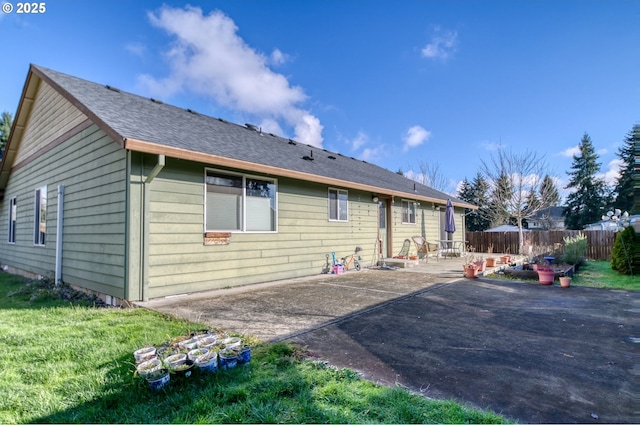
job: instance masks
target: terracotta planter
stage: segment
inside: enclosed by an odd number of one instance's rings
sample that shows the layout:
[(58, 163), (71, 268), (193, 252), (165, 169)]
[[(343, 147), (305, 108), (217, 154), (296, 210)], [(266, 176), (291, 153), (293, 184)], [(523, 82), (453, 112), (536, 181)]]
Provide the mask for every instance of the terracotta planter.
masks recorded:
[(472, 265), (465, 265), (464, 268), (465, 273), (465, 277), (470, 278), (477, 278), (478, 276), (478, 267), (474, 264), (470, 264)]
[(571, 283), (571, 277), (565, 276), (561, 276), (563, 277), (559, 277), (560, 284), (562, 288), (569, 288)]
[(478, 272), (482, 272), (485, 271), (487, 265), (487, 261), (483, 261), (477, 261), (473, 263), (478, 267)]
[(537, 274), (538, 272), (539, 282), (543, 285), (552, 285), (555, 278), (555, 272), (553, 269), (542, 267), (538, 267)]
[(511, 256), (509, 255), (504, 255), (506, 256), (501, 256), (500, 259), (503, 264), (509, 264), (511, 260)]
[(486, 266), (489, 267), (495, 267), (496, 261), (496, 259), (492, 257), (488, 257), (486, 260)]

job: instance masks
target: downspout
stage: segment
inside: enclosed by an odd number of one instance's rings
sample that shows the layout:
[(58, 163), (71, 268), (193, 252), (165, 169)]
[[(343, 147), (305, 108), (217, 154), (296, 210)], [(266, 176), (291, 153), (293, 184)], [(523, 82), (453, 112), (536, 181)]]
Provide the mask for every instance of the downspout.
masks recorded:
[(153, 179), (157, 176), (164, 167), (165, 165), (165, 155), (159, 153), (158, 158), (158, 162), (154, 167), (150, 174), (147, 177), (144, 183), (146, 184), (151, 183)]
[(58, 285), (62, 283), (62, 250), (63, 228), (64, 195), (64, 185), (58, 185), (57, 190), (58, 191), (57, 198), (57, 214), (56, 237), (55, 269), (55, 284)]
[(148, 259), (148, 255), (149, 251), (148, 247), (149, 243), (149, 222), (147, 213), (150, 208), (150, 184), (165, 166), (166, 162), (165, 155), (159, 153), (157, 163), (144, 181), (144, 195), (142, 216), (143, 218), (143, 248), (142, 252), (143, 264), (142, 301), (148, 301), (149, 284)]

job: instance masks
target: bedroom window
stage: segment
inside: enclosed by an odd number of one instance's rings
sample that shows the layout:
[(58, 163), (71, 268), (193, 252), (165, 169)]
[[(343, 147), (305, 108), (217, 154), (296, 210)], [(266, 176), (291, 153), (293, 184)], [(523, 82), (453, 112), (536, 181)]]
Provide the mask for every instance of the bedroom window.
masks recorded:
[(8, 226), (8, 243), (16, 243), (16, 233), (17, 211), (17, 203), (16, 196), (10, 199), (9, 203)]
[(47, 187), (45, 186), (35, 190), (34, 216), (35, 214), (34, 227), (34, 244), (36, 245), (45, 246), (46, 228), (46, 219), (47, 197)]
[(348, 221), (348, 192), (344, 190), (336, 189), (329, 188), (328, 194), (329, 214), (329, 221)]
[(205, 200), (205, 231), (266, 232), (276, 232), (276, 219), (277, 215), (276, 198), (277, 185), (275, 180), (214, 171), (206, 171), (205, 183), (206, 187)]
[(413, 201), (401, 200), (402, 216), (402, 224), (416, 224), (416, 205)]

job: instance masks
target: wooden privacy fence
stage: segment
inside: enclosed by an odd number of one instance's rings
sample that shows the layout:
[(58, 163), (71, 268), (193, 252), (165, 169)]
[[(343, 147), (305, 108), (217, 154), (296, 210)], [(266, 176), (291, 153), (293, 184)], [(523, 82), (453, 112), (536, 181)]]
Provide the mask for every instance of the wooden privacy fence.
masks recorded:
[[(489, 245), (493, 245), (493, 253), (508, 253), (517, 254), (519, 250), (519, 241), (518, 232), (466, 232), (465, 236), (468, 245), (478, 252), (484, 253), (488, 252)], [(588, 247), (587, 248), (587, 259), (598, 260), (611, 260), (611, 253), (615, 238), (615, 232), (608, 230), (599, 230), (597, 231), (583, 231), (582, 233), (587, 236)], [(534, 252), (537, 252), (535, 248), (542, 249), (547, 248), (550, 252), (556, 244), (564, 245), (564, 237), (577, 235), (580, 231), (565, 230), (563, 231), (533, 231), (525, 233), (525, 245), (530, 245), (534, 247)]]

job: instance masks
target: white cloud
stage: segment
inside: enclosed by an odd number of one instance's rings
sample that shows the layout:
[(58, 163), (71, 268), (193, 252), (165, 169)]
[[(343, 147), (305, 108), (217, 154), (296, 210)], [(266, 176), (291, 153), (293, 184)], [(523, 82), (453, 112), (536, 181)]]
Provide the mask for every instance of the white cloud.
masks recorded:
[(457, 44), (457, 37), (458, 35), (456, 31), (444, 31), (439, 28), (436, 28), (430, 42), (420, 51), (423, 57), (431, 59), (437, 59), (446, 60), (450, 58), (456, 50)]
[(572, 158), (571, 157), (581, 154), (579, 153), (581, 153), (579, 145), (578, 145), (568, 148), (560, 153), (563, 156)]
[(368, 137), (364, 132), (360, 131), (359, 131), (355, 138), (353, 140), (347, 141), (353, 151), (357, 150), (368, 142)]
[(359, 158), (362, 160), (369, 162), (374, 162), (381, 157), (381, 153), (383, 152), (384, 145), (380, 145), (374, 148), (364, 148)]
[(205, 16), (200, 8), (188, 6), (183, 9), (164, 6), (158, 12), (147, 14), (151, 23), (175, 37), (173, 44), (165, 53), (170, 67), (169, 75), (160, 79), (146, 74), (139, 77), (139, 82), (156, 97), (167, 97), (185, 91), (203, 95), (228, 108), (253, 115), (258, 119), (280, 121), (294, 130), (296, 139), (300, 142), (322, 147), (322, 128), (319, 119), (299, 106), (308, 99), (301, 87), (291, 85), (285, 76), (271, 70), (268, 65), (286, 60), (286, 55), (276, 49), (269, 58), (245, 43), (238, 33), (238, 29), (233, 20), (220, 11), (214, 11)]
[(503, 145), (499, 144), (501, 143), (489, 142), (482, 142), (481, 145), (484, 149), (491, 152), (501, 150), (499, 149), (503, 149)]
[(274, 49), (270, 56), (270, 63), (274, 65), (275, 66), (281, 65), (289, 61), (289, 56), (278, 49)]
[(262, 132), (266, 133), (270, 133), (281, 136), (284, 135), (284, 132), (279, 124), (276, 120), (270, 118), (266, 118), (260, 122), (259, 126)]
[(608, 165), (608, 170), (604, 173), (598, 176), (604, 178), (604, 179), (608, 185), (613, 186), (617, 183), (617, 180), (620, 176), (620, 170), (623, 165), (623, 161), (618, 158), (610, 161)]
[(144, 56), (146, 52), (146, 47), (143, 43), (137, 42), (130, 42), (125, 45), (124, 48), (126, 51), (136, 56)]
[(403, 139), (405, 143), (404, 144), (403, 150), (407, 151), (411, 148), (419, 146), (430, 138), (431, 132), (418, 125), (416, 125), (409, 128), (406, 135)]

